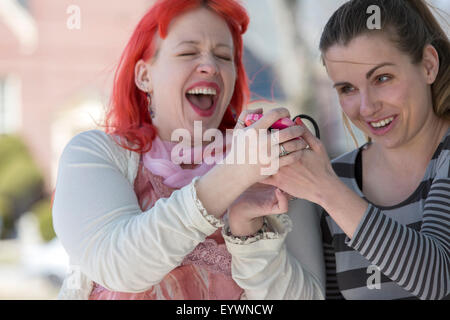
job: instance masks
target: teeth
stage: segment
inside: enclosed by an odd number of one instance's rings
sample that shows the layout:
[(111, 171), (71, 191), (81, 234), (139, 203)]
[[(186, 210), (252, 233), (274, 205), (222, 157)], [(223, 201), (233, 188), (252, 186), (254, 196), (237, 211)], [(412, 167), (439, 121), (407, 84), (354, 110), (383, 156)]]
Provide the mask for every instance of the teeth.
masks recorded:
[(392, 118), (385, 119), (378, 122), (372, 122), (370, 123), (372, 127), (377, 128), (383, 127), (387, 125), (393, 121), (394, 117), (390, 117)]
[(215, 95), (217, 94), (216, 89), (212, 88), (193, 88), (186, 93), (191, 94), (196, 94), (211, 95)]

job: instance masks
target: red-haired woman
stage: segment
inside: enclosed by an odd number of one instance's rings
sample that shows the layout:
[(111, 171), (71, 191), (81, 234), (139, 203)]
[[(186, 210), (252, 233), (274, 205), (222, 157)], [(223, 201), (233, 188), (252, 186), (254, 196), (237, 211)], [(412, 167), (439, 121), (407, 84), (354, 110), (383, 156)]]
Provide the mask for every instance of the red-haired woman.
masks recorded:
[[(171, 142), (172, 132), (181, 128), (191, 136), (197, 136), (195, 121), (202, 121), (201, 135), (209, 129), (242, 129), (245, 114), (241, 108), (250, 96), (242, 60), (242, 35), (246, 30), (249, 20), (244, 8), (234, 0), (160, 0), (150, 9), (137, 26), (122, 56), (114, 83), (111, 109), (107, 117), (107, 133), (95, 130), (77, 135), (66, 147), (61, 157), (53, 209), (55, 230), (78, 272), (64, 282), (59, 298), (80, 299), (238, 299), (243, 297), (256, 298), (278, 297), (277, 278), (283, 276), (283, 270), (274, 270), (272, 280), (274, 289), (266, 292), (239, 287), (232, 276), (231, 257), (222, 234), (222, 215), (230, 208), (253, 219), (247, 229), (257, 233), (248, 239), (253, 245), (232, 245), (235, 250), (251, 250), (265, 241), (255, 241), (262, 238), (284, 238), (288, 230), (288, 219), (273, 218), (273, 223), (264, 224), (260, 215), (287, 212), (287, 198), (278, 190), (272, 187), (259, 194), (256, 205), (243, 192), (266, 177), (261, 174), (264, 164), (237, 164), (229, 160), (230, 152), (222, 165), (209, 165), (197, 158), (176, 165), (170, 159), (176, 144)], [(295, 139), (303, 133), (303, 128), (296, 126), (280, 131), (279, 140), (268, 139), (271, 147), (284, 143), (283, 148), (291, 153), (279, 159), (279, 165), (284, 166), (296, 161), (305, 143)], [(275, 109), (249, 128), (264, 131), (275, 121), (289, 115), (286, 109)], [(305, 272), (303, 276), (311, 298), (322, 295), (316, 279)], [(204, 144), (189, 142), (189, 151), (203, 150)], [(271, 243), (277, 253), (279, 241)], [(241, 114), (237, 125), (234, 116)], [(232, 242), (233, 235), (224, 235)], [(266, 284), (269, 279), (260, 279)]]

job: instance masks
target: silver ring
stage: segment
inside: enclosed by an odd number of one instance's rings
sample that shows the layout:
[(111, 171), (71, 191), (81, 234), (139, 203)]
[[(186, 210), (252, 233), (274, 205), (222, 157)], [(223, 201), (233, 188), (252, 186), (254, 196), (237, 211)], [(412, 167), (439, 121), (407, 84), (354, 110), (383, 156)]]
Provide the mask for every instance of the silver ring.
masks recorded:
[(289, 154), (289, 152), (287, 152), (282, 144), (279, 145), (280, 147), (281, 152), (279, 153), (279, 157), (281, 157), (285, 156)]
[(245, 127), (245, 124), (243, 120), (239, 119), (238, 118), (237, 123)]

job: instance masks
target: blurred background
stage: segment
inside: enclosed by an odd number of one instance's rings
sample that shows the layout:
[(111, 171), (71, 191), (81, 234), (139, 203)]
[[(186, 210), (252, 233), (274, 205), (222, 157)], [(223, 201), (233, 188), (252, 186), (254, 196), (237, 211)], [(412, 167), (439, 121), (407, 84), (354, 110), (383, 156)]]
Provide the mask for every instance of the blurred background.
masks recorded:
[[(153, 0), (0, 0), (0, 299), (55, 299), (62, 281), (68, 269), (68, 258), (53, 231), (51, 215), (51, 195), (54, 191), (59, 158), (65, 146), (74, 135), (85, 130), (99, 129), (108, 105), (114, 69), (132, 31), (142, 15), (152, 4)], [(241, 0), (251, 16), (250, 28), (245, 36), (245, 62), (251, 84), (252, 98), (271, 100), (289, 108), (292, 114), (305, 113), (314, 117), (319, 124), (323, 140), (332, 158), (356, 147), (344, 128), (336, 95), (321, 63), (318, 45), (321, 32), (327, 20), (345, 0)], [(446, 0), (428, 1), (445, 12), (450, 12), (450, 1)], [(448, 22), (442, 13), (443, 26), (448, 31)], [(357, 133), (358, 143), (364, 143), (364, 137)]]

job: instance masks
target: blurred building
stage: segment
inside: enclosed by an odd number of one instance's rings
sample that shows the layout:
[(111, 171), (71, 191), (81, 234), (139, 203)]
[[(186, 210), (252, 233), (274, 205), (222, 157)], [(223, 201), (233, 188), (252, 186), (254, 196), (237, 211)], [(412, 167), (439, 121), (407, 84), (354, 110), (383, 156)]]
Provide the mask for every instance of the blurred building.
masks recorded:
[(133, 0), (133, 5), (120, 0), (0, 0), (0, 133), (20, 132), (46, 177), (48, 191), (53, 187), (57, 168), (56, 164), (63, 148), (70, 138), (80, 131), (95, 128), (97, 123), (101, 122), (108, 99), (108, 95), (114, 68), (135, 24), (151, 4), (152, 0)]
[[(78, 132), (99, 127), (107, 108), (114, 69), (135, 25), (154, 0), (134, 0), (130, 1), (114, 0), (0, 0), (0, 133), (18, 132), (22, 135), (46, 178), (46, 188), (48, 192), (54, 188), (58, 160), (65, 145)], [(274, 13), (281, 0), (241, 0), (249, 12), (251, 19), (250, 28), (243, 38), (246, 45), (245, 62), (251, 83), (253, 98), (283, 100), (285, 96), (279, 70), (287, 67), (282, 65), (285, 60), (279, 36), (284, 34), (286, 21), (281, 21)], [(295, 18), (309, 56), (308, 60), (313, 67), (316, 103), (313, 112), (323, 131), (323, 139), (332, 157), (354, 147), (346, 139), (335, 94), (320, 62), (320, 54), (317, 47), (321, 31), (328, 18), (345, 0), (298, 0)], [(450, 8), (450, 0), (433, 0), (434, 4), (445, 10)]]

